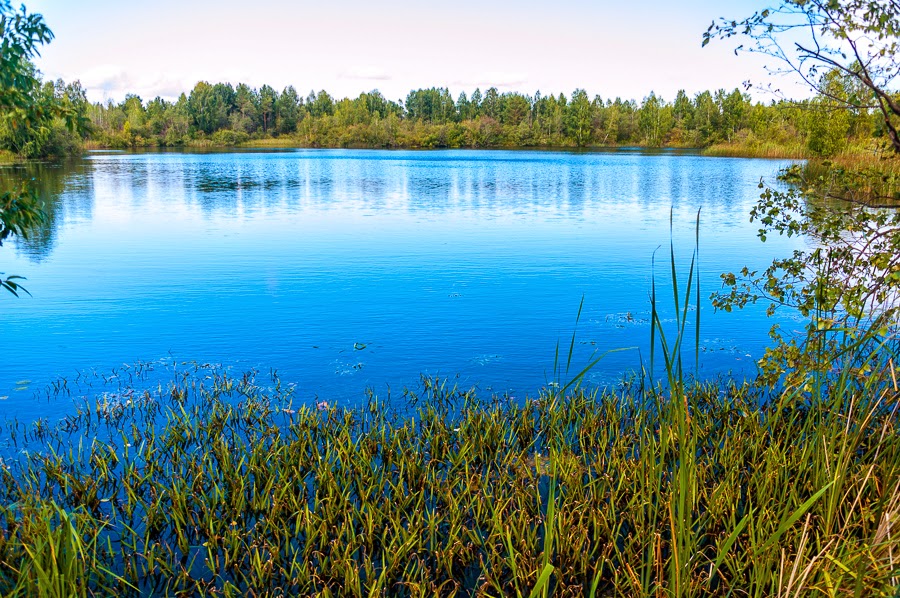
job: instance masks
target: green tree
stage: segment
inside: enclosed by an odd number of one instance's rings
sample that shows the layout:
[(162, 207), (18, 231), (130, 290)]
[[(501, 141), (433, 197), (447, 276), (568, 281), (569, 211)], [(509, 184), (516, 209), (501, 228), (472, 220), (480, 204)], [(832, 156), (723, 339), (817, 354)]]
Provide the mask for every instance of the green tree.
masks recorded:
[[(80, 84), (66, 85), (63, 81), (51, 82), (43, 82), (35, 76), (30, 94), (31, 105), (26, 108), (16, 107), (0, 113), (0, 146), (24, 157), (33, 158), (64, 155), (78, 151), (82, 135), (87, 132), (90, 123), (87, 117), (87, 107)], [(25, 68), (33, 69), (29, 62)]]
[(197, 83), (187, 100), (187, 109), (194, 127), (205, 134), (211, 134), (223, 127), (227, 122), (229, 106), (227, 102), (227, 87), (220, 84), (214, 86), (202, 81)]
[(523, 95), (518, 93), (510, 93), (501, 95), (501, 123), (512, 126), (517, 126), (528, 118), (531, 112), (531, 103), (529, 99)]
[(257, 98), (258, 118), (263, 132), (267, 134), (272, 132), (275, 127), (275, 112), (278, 99), (278, 94), (275, 89), (268, 85), (264, 85), (258, 90)]
[(2, 32), (2, 45), (0, 45), (0, 108), (7, 110), (18, 108), (26, 111), (32, 107), (33, 101), (32, 93), (37, 79), (30, 60), (39, 55), (39, 47), (50, 42), (53, 38), (53, 34), (40, 14), (28, 14), (24, 6), (18, 12), (12, 9), (10, 0), (0, 0), (0, 32)]
[(444, 88), (431, 88), (411, 91), (408, 95), (405, 104), (408, 119), (431, 123), (442, 124), (458, 120), (456, 105), (448, 89)]
[(479, 88), (476, 88), (471, 97), (469, 104), (470, 114), (470, 118), (474, 118), (473, 119), (482, 114), (482, 107), (483, 97), (481, 92)]
[(387, 100), (378, 90), (374, 90), (368, 93), (361, 94), (360, 99), (365, 105), (369, 114), (380, 119), (386, 117), (391, 114), (398, 115), (402, 113), (402, 109), (397, 103)]
[[(867, 329), (882, 335), (888, 330), (880, 327), (895, 323), (900, 309), (900, 210), (874, 209), (864, 201), (835, 203), (822, 195), (800, 166), (794, 165), (780, 176), (789, 186), (783, 190), (763, 186), (760, 200), (751, 212), (751, 220), (760, 223), (759, 237), (762, 241), (774, 234), (808, 238), (807, 248), (795, 250), (790, 256), (777, 259), (762, 271), (743, 269), (736, 273), (723, 273), (724, 290), (712, 296), (714, 307), (728, 311), (758, 302), (766, 302), (769, 315), (783, 307), (795, 309), (808, 320), (800, 337), (787, 336), (775, 325), (770, 334), (776, 342), (766, 353), (761, 363), (761, 380), (770, 384), (783, 383), (795, 388), (806, 388), (813, 377), (827, 375), (848, 340), (859, 339)], [(851, 183), (843, 193), (858, 192), (859, 186)]]
[[(17, 189), (4, 191), (0, 195), (0, 247), (4, 241), (14, 237), (28, 238), (29, 232), (40, 225), (46, 218), (39, 205), (37, 196), (26, 183)], [(21, 285), (19, 281), (24, 279), (20, 276), (14, 275), (3, 278), (4, 274), (0, 271), (0, 287), (17, 296), (20, 291), (28, 293)]]
[(132, 94), (127, 94), (122, 107), (125, 113), (126, 123), (129, 127), (132, 133), (136, 135), (144, 132), (144, 128), (146, 119), (146, 112), (144, 108), (143, 103), (140, 97)]
[(182, 93), (174, 104), (167, 105), (166, 110), (166, 118), (168, 126), (164, 140), (165, 145), (172, 146), (176, 146), (184, 143), (186, 138), (189, 134), (191, 123), (189, 104), (186, 94)]
[[(742, 20), (723, 19), (712, 24), (704, 35), (703, 45), (716, 38), (742, 37), (749, 39), (749, 45), (740, 45), (741, 49), (775, 58), (785, 71), (792, 73), (819, 95), (852, 110), (873, 109), (879, 112), (890, 145), (896, 153), (900, 153), (900, 100), (894, 92), (894, 83), (900, 71), (900, 2), (896, 0), (780, 0)], [(833, 94), (823, 74), (833, 70), (855, 81), (865, 93), (855, 93), (844, 96)]]
[(614, 102), (608, 99), (603, 110), (603, 116), (602, 127), (599, 132), (600, 138), (600, 142), (605, 145), (613, 145), (617, 142), (619, 135), (619, 128), (620, 112), (619, 108), (620, 100), (618, 99)]
[(287, 86), (278, 97), (275, 103), (275, 112), (276, 130), (278, 134), (285, 134), (295, 132), (300, 118), (301, 101), (298, 94), (293, 86)]
[(456, 104), (456, 110), (460, 120), (468, 120), (474, 117), (474, 112), (472, 108), (472, 105), (468, 99), (466, 94), (463, 90), (458, 97)]
[(568, 135), (574, 140), (576, 145), (580, 147), (587, 145), (591, 141), (593, 120), (592, 105), (585, 90), (581, 89), (576, 89), (573, 93), (570, 101), (566, 109), (566, 130)]
[(311, 116), (318, 118), (327, 115), (332, 115), (334, 108), (334, 100), (326, 91), (322, 90), (317, 94), (311, 92), (306, 102), (307, 108)]
[(694, 113), (694, 107), (684, 90), (678, 90), (673, 106), (673, 114), (676, 126), (685, 129), (689, 129), (693, 127)]
[(491, 87), (486, 91), (483, 99), (481, 102), (481, 114), (498, 121), (500, 117), (500, 95), (496, 87)]
[(166, 116), (168, 104), (165, 100), (158, 96), (147, 103), (146, 114), (147, 128), (150, 134), (158, 136), (164, 136), (166, 132), (168, 123)]
[(216, 98), (218, 111), (216, 115), (217, 119), (216, 128), (221, 128), (227, 126), (227, 120), (229, 115), (234, 108), (234, 104), (236, 93), (233, 87), (230, 83), (218, 83), (213, 86), (213, 93)]
[(370, 112), (368, 99), (365, 94), (361, 94), (358, 98), (351, 100), (346, 98), (340, 101), (335, 105), (334, 112), (334, 118), (339, 127), (350, 128), (356, 125), (366, 125), (370, 123), (372, 119), (372, 113)]
[(407, 96), (405, 103), (406, 115), (408, 119), (415, 121), (420, 121), (428, 123), (439, 122), (438, 115), (439, 115), (440, 93), (435, 87), (430, 89), (424, 89), (412, 90)]
[(694, 100), (694, 116), (695, 128), (699, 136), (702, 145), (707, 145), (717, 140), (720, 117), (720, 111), (718, 106), (709, 91), (705, 91), (698, 94)]
[(724, 135), (727, 141), (732, 141), (737, 133), (745, 124), (745, 117), (749, 109), (750, 103), (749, 96), (744, 95), (738, 89), (734, 89), (731, 93), (726, 94), (724, 90), (717, 91), (716, 97), (722, 116), (722, 125)]
[(256, 131), (258, 118), (258, 113), (255, 101), (255, 93), (247, 84), (241, 83), (235, 87), (234, 108), (230, 116), (230, 126), (232, 130), (248, 133), (252, 133)]
[[(38, 82), (30, 62), (38, 53), (39, 46), (52, 40), (53, 36), (40, 14), (28, 14), (24, 6), (17, 12), (12, 9), (8, 0), (0, 0), (0, 30), (2, 37), (0, 48), (0, 112), (7, 114), (13, 113), (32, 122), (39, 117), (34, 94)], [(30, 229), (41, 223), (45, 217), (31, 188), (26, 185), (18, 189), (5, 191), (0, 196), (0, 245), (6, 240), (17, 236), (26, 237)], [(17, 296), (20, 291), (28, 292), (20, 286), (21, 277), (13, 275), (5, 277), (0, 272), (0, 287)]]
[(851, 114), (847, 107), (846, 98), (848, 94), (841, 76), (838, 71), (832, 71), (824, 76), (829, 80), (824, 82), (822, 87), (827, 90), (828, 95), (818, 96), (809, 103), (811, 109), (807, 113), (808, 123), (808, 132), (807, 145), (810, 151), (815, 155), (828, 157), (833, 156), (841, 151), (846, 147), (851, 127)]
[(639, 123), (642, 136), (645, 142), (651, 146), (661, 146), (665, 132), (665, 127), (663, 115), (664, 102), (652, 92), (649, 96), (645, 98), (640, 108)]
[[(762, 194), (750, 218), (760, 223), (759, 237), (763, 241), (772, 234), (804, 237), (808, 242), (789, 256), (775, 260), (765, 270), (723, 274), (724, 291), (713, 296), (714, 306), (727, 311), (760, 301), (768, 302), (769, 314), (783, 306), (793, 307), (808, 319), (800, 336), (786, 336), (773, 326), (772, 337), (776, 341), (761, 361), (761, 381), (806, 392), (829, 376), (847, 355), (864, 355), (867, 360), (891, 340), (890, 327), (895, 326), (900, 310), (900, 196), (882, 198), (877, 188), (889, 178), (889, 171), (897, 165), (900, 140), (897, 130), (900, 108), (891, 86), (898, 72), (898, 35), (900, 31), (900, 3), (896, 0), (782, 0), (744, 20), (713, 23), (705, 35), (704, 44), (717, 37), (746, 36), (752, 43), (748, 49), (772, 57), (817, 93), (817, 97), (792, 108), (806, 110), (809, 150), (822, 156), (837, 153), (845, 144), (855, 116), (877, 110), (894, 157), (892, 163), (872, 168), (842, 168), (829, 162), (813, 161), (788, 168), (780, 177), (788, 186), (773, 189), (761, 183)], [(873, 351), (860, 352), (863, 342)], [(864, 374), (866, 364), (854, 364)]]

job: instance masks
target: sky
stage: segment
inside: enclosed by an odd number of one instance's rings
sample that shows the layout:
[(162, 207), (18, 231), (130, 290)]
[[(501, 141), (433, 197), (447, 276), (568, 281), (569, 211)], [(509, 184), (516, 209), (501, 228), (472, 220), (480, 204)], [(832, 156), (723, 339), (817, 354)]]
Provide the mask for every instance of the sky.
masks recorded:
[[(46, 78), (82, 81), (92, 101), (121, 100), (130, 92), (148, 100), (158, 96), (173, 100), (200, 81), (246, 83), (255, 88), (267, 83), (279, 90), (292, 84), (302, 96), (323, 89), (340, 99), (378, 88), (389, 99), (402, 100), (411, 89), (447, 86), (453, 95), (494, 86), (503, 91), (566, 93), (580, 87), (604, 98), (643, 99), (652, 91), (670, 101), (680, 88), (692, 95), (704, 90), (733, 89), (748, 81), (758, 85), (773, 83), (792, 96), (802, 93), (787, 80), (769, 76), (762, 56), (734, 52), (735, 40), (716, 41), (701, 49), (702, 34), (716, 17), (742, 18), (767, 5), (764, 0), (542, 0), (456, 0), (452, 2), (344, 0), (156, 0), (152, 2), (127, 0), (25, 0), (28, 11), (41, 13), (57, 37), (35, 62)], [(752, 92), (757, 99), (767, 100), (765, 93)]]

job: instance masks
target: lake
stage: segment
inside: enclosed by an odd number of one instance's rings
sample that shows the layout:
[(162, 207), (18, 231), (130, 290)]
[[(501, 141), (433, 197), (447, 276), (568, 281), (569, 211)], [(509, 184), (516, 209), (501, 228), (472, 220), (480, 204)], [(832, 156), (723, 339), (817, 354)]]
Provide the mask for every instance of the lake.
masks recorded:
[[(33, 400), (56, 377), (74, 378), (78, 372), (110, 372), (126, 363), (149, 362), (164, 370), (188, 362), (220, 364), (235, 371), (276, 369), (284, 380), (297, 384), (297, 399), (355, 404), (369, 387), (380, 395), (416, 384), (421, 374), (447, 376), (485, 391), (531, 396), (552, 379), (556, 342), (567, 352), (582, 296), (585, 304), (577, 329), (573, 371), (597, 352), (636, 347), (607, 355), (587, 376), (592, 385), (615, 384), (649, 358), (651, 258), (658, 247), (656, 272), (663, 315), (674, 328), (669, 259), (670, 222), (682, 280), (686, 277), (700, 209), (701, 330), (699, 376), (752, 375), (773, 323), (798, 327), (788, 314), (766, 319), (763, 305), (732, 313), (714, 313), (707, 296), (721, 287), (720, 274), (747, 266), (759, 268), (803, 243), (800, 239), (759, 240), (747, 214), (759, 195), (759, 179), (773, 180), (784, 161), (700, 157), (686, 152), (407, 151), (289, 150), (200, 153), (93, 153), (72, 162), (1, 169), (4, 181), (26, 174), (36, 177), (52, 218), (33, 238), (0, 247), (0, 272), (25, 276), (31, 297), (0, 297), (0, 391), (6, 416), (59, 413), (66, 405)], [(685, 361), (695, 371), (693, 334)]]

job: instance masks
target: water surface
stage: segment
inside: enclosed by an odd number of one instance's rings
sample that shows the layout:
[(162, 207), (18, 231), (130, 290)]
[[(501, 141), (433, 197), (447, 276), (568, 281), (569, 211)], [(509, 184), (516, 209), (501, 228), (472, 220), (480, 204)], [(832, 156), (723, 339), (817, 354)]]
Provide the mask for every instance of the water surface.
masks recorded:
[[(368, 386), (380, 394), (416, 383), (420, 374), (459, 376), (459, 382), (489, 391), (533, 394), (551, 378), (556, 342), (568, 344), (581, 298), (585, 300), (576, 343), (575, 365), (584, 363), (594, 351), (639, 347), (608, 355), (588, 377), (595, 384), (614, 383), (648, 357), (651, 257), (659, 245), (657, 280), (669, 282), (668, 255), (671, 211), (675, 246), (684, 269), (694, 244), (696, 215), (701, 212), (700, 255), (702, 297), (699, 375), (749, 374), (765, 346), (771, 321), (757, 308), (730, 314), (714, 314), (706, 297), (720, 286), (719, 273), (748, 265), (758, 269), (803, 241), (771, 238), (763, 245), (747, 217), (763, 177), (771, 180), (784, 162), (639, 152), (401, 151), (301, 150), (206, 153), (94, 153), (68, 164), (31, 166), (52, 213), (52, 221), (28, 241), (0, 248), (0, 272), (25, 275), (32, 297), (0, 299), (0, 395), (7, 415), (57, 409), (30, 398), (56, 376), (73, 377), (78, 370), (106, 371), (134, 361), (219, 363), (235, 369), (275, 369), (297, 385), (299, 398), (354, 402)], [(662, 288), (665, 317), (674, 318), (670, 295)], [(7, 180), (17, 175), (7, 168), (1, 175)]]

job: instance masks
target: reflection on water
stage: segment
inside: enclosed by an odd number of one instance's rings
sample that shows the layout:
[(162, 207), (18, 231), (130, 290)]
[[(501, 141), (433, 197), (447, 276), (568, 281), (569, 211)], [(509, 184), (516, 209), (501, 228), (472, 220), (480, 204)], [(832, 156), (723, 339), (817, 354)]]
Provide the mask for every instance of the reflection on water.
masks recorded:
[[(693, 156), (648, 156), (638, 152), (553, 154), (541, 152), (377, 152), (325, 151), (236, 154), (232, 153), (93, 154), (89, 159), (58, 164), (38, 163), (0, 168), (0, 182), (5, 185), (23, 178), (33, 179), (46, 203), (51, 229), (60, 217), (90, 215), (94, 183), (101, 186), (97, 193), (116, 195), (136, 208), (163, 197), (198, 206), (208, 215), (240, 216), (236, 209), (253, 212), (283, 208), (351, 207), (364, 210), (396, 209), (431, 212), (476, 211), (495, 216), (550, 210), (553, 216), (577, 216), (586, 209), (616, 200), (644, 207), (695, 205), (694, 198), (704, 198), (704, 209), (725, 209), (745, 193), (747, 161), (706, 159)], [(762, 173), (777, 168), (771, 161)]]
[[(275, 368), (298, 385), (302, 395), (352, 400), (369, 385), (377, 390), (414, 383), (420, 373), (459, 375), (462, 383), (528, 394), (547, 382), (556, 340), (570, 334), (579, 301), (586, 297), (575, 357), (584, 361), (595, 351), (634, 346), (647, 355), (650, 255), (669, 238), (669, 214), (673, 213), (675, 246), (685, 258), (693, 247), (696, 212), (702, 208), (701, 275), (704, 296), (719, 287), (721, 271), (764, 264), (801, 241), (776, 238), (762, 245), (747, 218), (761, 177), (772, 178), (783, 163), (643, 152), (381, 151), (304, 150), (275, 152), (96, 154), (62, 165), (38, 164), (0, 169), (0, 184), (9, 185), (22, 176), (35, 179), (50, 218), (44, 227), (12, 250), (0, 248), (0, 271), (26, 275), (33, 298), (1, 301), (0, 330), (18, 342), (0, 347), (0, 393), (11, 407), (24, 404), (18, 380), (41, 381), (82, 368), (109, 369), (125, 362), (186, 359), (245, 367)], [(770, 323), (758, 309), (738, 314), (713, 314), (705, 304), (701, 324), (701, 375), (752, 370), (753, 358), (762, 352)], [(613, 381), (638, 364), (639, 351), (610, 355), (592, 375), (594, 382)]]
[(19, 239), (16, 243), (20, 252), (36, 262), (47, 256), (53, 250), (57, 229), (65, 219), (90, 219), (93, 205), (91, 162), (82, 160), (72, 160), (60, 163), (42, 162), (30, 162), (0, 166), (0, 192), (16, 191), (20, 189), (23, 182), (27, 182), (40, 199), (40, 204), (47, 217), (42, 226), (31, 231), (27, 239)]

